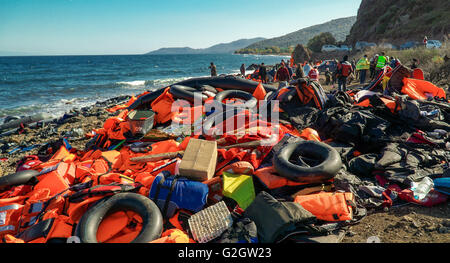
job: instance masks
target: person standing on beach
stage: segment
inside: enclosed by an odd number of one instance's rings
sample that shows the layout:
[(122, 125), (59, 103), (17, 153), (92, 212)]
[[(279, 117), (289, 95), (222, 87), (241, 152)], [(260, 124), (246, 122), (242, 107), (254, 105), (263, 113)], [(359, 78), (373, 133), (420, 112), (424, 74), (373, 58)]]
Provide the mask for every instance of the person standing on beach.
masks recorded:
[(267, 83), (267, 70), (264, 63), (262, 63), (259, 68), (259, 73), (258, 71), (259, 76), (262, 81), (262, 83)]
[(370, 61), (370, 79), (372, 79), (373, 81), (375, 74), (376, 60), (375, 60), (378, 55), (379, 54), (377, 54), (373, 56)]
[(211, 77), (216, 77), (217, 75), (217, 71), (216, 67), (212, 61), (209, 68), (211, 69)]
[(338, 66), (337, 67), (338, 90), (346, 92), (347, 90), (347, 78), (353, 73), (353, 69), (351, 64), (352, 63), (348, 62), (348, 56), (344, 56), (343, 61), (339, 62)]
[(360, 59), (356, 65), (356, 69), (359, 73), (360, 80), (360, 84), (364, 84), (365, 83), (367, 71), (370, 69), (370, 63), (367, 55), (364, 55), (364, 57)]
[(325, 85), (330, 85), (332, 82), (333, 75), (329, 69), (330, 68), (326, 68), (325, 74), (326, 80)]
[(276, 74), (276, 79), (279, 81), (289, 81), (290, 77), (289, 72), (284, 63), (283, 63), (279, 69), (278, 70)]
[(376, 67), (375, 76), (373, 77), (377, 78), (380, 75), (383, 70), (384, 66), (385, 67), (388, 60), (388, 59), (383, 51), (382, 53), (381, 51), (381, 55), (380, 55), (375, 59), (376, 63)]
[(242, 77), (246, 78), (245, 77), (246, 75), (246, 71), (245, 64), (242, 64), (240, 70)]

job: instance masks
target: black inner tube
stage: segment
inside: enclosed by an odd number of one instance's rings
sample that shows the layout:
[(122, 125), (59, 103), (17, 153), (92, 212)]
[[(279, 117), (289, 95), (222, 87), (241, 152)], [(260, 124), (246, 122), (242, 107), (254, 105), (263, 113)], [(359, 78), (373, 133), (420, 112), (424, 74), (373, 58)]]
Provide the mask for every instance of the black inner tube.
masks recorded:
[(131, 105), (127, 108), (129, 110), (140, 109), (144, 106), (148, 105), (148, 104), (153, 102), (156, 99), (163, 94), (166, 88), (162, 88), (157, 90), (143, 96), (139, 98)]
[(143, 223), (142, 230), (132, 242), (133, 243), (147, 243), (160, 237), (163, 229), (163, 219), (160, 210), (153, 201), (146, 197), (139, 194), (131, 193), (120, 193), (111, 197), (107, 197), (99, 201), (93, 206), (83, 215), (78, 224), (76, 230), (77, 235), (83, 243), (97, 243), (97, 231), (100, 224), (104, 218), (113, 213), (120, 211), (133, 211), (141, 216)]
[(293, 181), (305, 183), (319, 183), (324, 182), (334, 177), (342, 167), (342, 161), (340, 155), (335, 149), (328, 145), (320, 142), (312, 141), (301, 141), (296, 143), (287, 145), (280, 150), (274, 157), (273, 163), (275, 169), (279, 175)]
[(172, 85), (170, 88), (170, 92), (175, 98), (179, 99), (183, 99), (188, 101), (193, 102), (197, 99), (197, 100), (204, 101), (209, 97), (205, 95), (201, 93), (203, 92), (191, 87), (179, 85)]
[(16, 173), (1, 177), (0, 178), (0, 189), (12, 186), (22, 185), (29, 184), (35, 184), (38, 182), (37, 177), (39, 174), (39, 172), (35, 170), (23, 170), (25, 171), (20, 171)]
[[(221, 104), (224, 108), (224, 109), (237, 107), (238, 108), (245, 108), (252, 109), (256, 107), (258, 102), (256, 98), (251, 94), (243, 91), (237, 90), (226, 90), (228, 91), (224, 91), (217, 94), (214, 99), (216, 103)], [(231, 104), (226, 104), (222, 101), (228, 98), (238, 98), (242, 99), (246, 101), (244, 104), (237, 105)]]

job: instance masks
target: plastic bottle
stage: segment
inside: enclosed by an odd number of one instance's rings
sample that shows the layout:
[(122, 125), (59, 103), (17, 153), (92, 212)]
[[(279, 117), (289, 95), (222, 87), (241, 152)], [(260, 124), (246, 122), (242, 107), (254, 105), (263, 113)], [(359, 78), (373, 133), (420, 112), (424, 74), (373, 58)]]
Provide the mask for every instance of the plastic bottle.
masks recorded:
[(425, 177), (422, 181), (418, 182), (413, 182), (411, 185), (411, 189), (414, 193), (414, 198), (419, 201), (425, 198), (434, 186), (434, 183), (432, 179), (428, 177)]
[(422, 117), (429, 117), (434, 116), (439, 114), (439, 110), (437, 109), (435, 110), (434, 110), (430, 112), (425, 111), (421, 111), (420, 113)]
[(437, 109), (435, 110), (434, 110), (428, 113), (427, 116), (434, 116), (439, 114), (439, 110)]

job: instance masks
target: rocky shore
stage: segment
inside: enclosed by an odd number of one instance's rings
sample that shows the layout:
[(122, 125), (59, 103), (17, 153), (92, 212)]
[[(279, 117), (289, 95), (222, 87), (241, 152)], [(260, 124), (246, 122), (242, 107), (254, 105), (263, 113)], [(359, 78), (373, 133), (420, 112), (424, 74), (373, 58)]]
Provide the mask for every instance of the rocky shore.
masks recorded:
[(75, 108), (68, 112), (63, 117), (53, 120), (52, 122), (43, 124), (42, 127), (26, 127), (20, 131), (12, 134), (8, 136), (0, 137), (0, 176), (7, 175), (15, 172), (17, 163), (27, 156), (32, 155), (38, 155), (41, 149), (43, 149), (46, 145), (66, 137), (71, 146), (82, 151), (89, 140), (85, 135), (94, 129), (101, 128), (106, 120), (115, 114), (108, 113), (105, 109), (128, 101), (131, 96), (122, 96), (105, 100), (107, 101), (98, 102), (92, 106), (79, 109)]

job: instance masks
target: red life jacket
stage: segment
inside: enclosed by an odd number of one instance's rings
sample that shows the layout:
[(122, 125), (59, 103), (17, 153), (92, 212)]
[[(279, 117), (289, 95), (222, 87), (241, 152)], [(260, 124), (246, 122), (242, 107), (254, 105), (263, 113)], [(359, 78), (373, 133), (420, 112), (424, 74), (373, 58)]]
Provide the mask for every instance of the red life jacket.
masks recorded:
[(309, 78), (313, 80), (318, 80), (319, 78), (318, 71), (315, 69), (311, 69), (308, 75)]
[(349, 62), (345, 61), (338, 64), (338, 72), (341, 76), (346, 77), (347, 77), (351, 74), (353, 70), (352, 66)]

